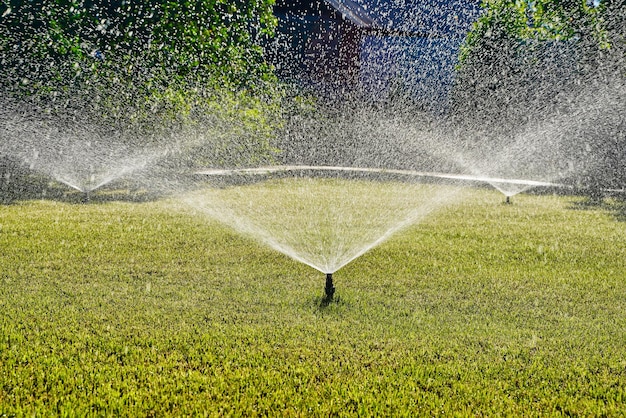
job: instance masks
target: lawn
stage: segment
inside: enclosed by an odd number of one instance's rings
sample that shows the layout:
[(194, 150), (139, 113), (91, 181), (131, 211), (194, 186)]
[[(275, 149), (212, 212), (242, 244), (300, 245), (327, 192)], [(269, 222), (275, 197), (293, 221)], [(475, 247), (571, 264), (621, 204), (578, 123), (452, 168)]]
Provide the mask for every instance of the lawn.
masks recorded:
[(166, 416), (283, 415), (287, 416), (548, 415), (623, 415), (626, 405), (626, 224), (607, 208), (585, 207), (580, 198), (531, 195), (515, 196), (511, 206), (495, 191), (477, 189), (346, 265), (334, 275), (339, 301), (321, 307), (324, 275), (205, 217), (177, 207), (172, 199), (144, 202), (111, 201), (82, 204), (51, 200), (22, 201), (0, 207), (0, 416), (112, 416)]

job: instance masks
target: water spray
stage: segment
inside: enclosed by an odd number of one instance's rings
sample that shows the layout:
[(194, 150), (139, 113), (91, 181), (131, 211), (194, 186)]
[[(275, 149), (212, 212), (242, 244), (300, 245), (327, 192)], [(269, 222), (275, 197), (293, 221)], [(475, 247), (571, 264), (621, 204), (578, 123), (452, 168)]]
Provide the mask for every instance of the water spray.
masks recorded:
[(328, 273), (326, 274), (325, 295), (325, 301), (330, 302), (333, 298), (335, 292), (335, 288), (333, 284), (332, 273)]

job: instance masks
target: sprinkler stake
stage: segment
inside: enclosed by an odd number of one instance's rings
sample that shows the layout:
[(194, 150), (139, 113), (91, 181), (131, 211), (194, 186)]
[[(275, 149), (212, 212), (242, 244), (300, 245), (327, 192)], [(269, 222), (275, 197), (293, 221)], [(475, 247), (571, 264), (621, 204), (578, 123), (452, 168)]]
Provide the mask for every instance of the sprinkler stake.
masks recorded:
[(325, 300), (329, 302), (332, 300), (335, 292), (335, 287), (333, 286), (332, 273), (327, 273), (326, 275), (325, 296)]

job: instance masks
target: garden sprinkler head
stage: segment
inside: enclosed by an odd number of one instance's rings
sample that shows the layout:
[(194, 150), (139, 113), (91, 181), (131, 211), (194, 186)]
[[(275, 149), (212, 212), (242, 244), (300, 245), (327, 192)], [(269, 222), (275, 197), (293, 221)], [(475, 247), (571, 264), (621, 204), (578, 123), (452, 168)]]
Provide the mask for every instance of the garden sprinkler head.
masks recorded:
[(83, 203), (89, 203), (90, 199), (90, 195), (89, 191), (84, 191), (83, 194), (81, 201)]
[(333, 284), (332, 275), (332, 273), (327, 273), (326, 275), (325, 296), (325, 300), (329, 302), (332, 300), (335, 292), (335, 288)]
[(507, 195), (505, 201), (506, 204), (511, 204), (510, 196)]

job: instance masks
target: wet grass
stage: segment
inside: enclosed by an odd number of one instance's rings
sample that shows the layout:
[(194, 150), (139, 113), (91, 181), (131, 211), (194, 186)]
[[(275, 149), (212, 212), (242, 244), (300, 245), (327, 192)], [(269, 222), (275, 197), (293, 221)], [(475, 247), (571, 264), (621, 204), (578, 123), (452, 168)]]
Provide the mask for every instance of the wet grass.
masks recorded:
[(600, 208), (570, 210), (576, 199), (545, 196), (516, 196), (509, 206), (498, 193), (482, 190), (439, 212), (352, 262), (334, 275), (339, 301), (322, 308), (324, 275), (200, 217), (173, 210), (168, 202), (105, 202), (82, 205), (51, 201), (18, 202), (0, 209), (0, 415), (124, 415), (128, 416), (267, 415), (380, 415), (384, 416), (451, 415), (592, 415), (620, 416), (626, 404), (626, 225)]

